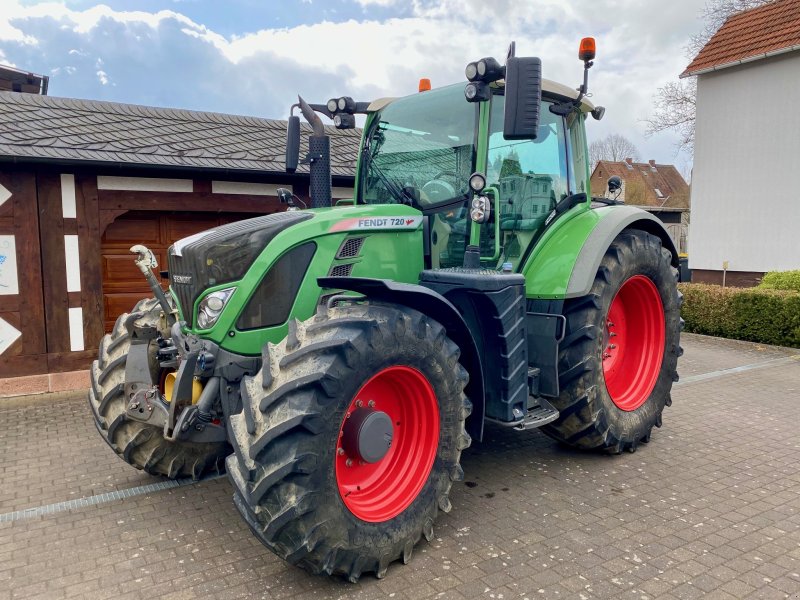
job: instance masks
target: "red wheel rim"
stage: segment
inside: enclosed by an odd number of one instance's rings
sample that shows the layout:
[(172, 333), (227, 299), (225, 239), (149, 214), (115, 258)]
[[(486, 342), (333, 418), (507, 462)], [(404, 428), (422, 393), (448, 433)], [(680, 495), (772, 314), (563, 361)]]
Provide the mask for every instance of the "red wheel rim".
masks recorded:
[(642, 275), (636, 275), (627, 280), (618, 291), (610, 306), (605, 329), (603, 355), (603, 370), (606, 387), (615, 405), (626, 412), (636, 410), (647, 400), (654, 388), (660, 371), (664, 352), (665, 324), (663, 307), (658, 290), (652, 280)]
[[(352, 514), (366, 522), (382, 522), (393, 518), (404, 511), (420, 493), (429, 476), (437, 452), (439, 440), (439, 415), (438, 404), (434, 390), (424, 375), (413, 368), (402, 366), (392, 366), (380, 371), (364, 384), (351, 403), (340, 427), (335, 466), (336, 481), (341, 498)], [(392, 419), (392, 443), (383, 458), (373, 463), (361, 462), (357, 456), (350, 456), (343, 447), (342, 441), (349, 416), (356, 410), (364, 407), (383, 412)]]

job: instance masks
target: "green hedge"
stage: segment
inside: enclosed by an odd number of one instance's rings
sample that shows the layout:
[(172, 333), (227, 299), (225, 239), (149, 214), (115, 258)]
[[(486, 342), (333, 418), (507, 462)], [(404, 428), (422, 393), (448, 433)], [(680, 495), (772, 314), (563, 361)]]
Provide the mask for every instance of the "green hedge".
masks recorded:
[(725, 288), (714, 285), (684, 283), (678, 285), (685, 297), (681, 313), (686, 323), (685, 330), (690, 332), (790, 347), (800, 347), (800, 293), (789, 291), (758, 288)]
[(793, 270), (791, 271), (775, 271), (766, 273), (762, 279), (758, 287), (764, 289), (788, 290), (800, 292), (800, 270)]

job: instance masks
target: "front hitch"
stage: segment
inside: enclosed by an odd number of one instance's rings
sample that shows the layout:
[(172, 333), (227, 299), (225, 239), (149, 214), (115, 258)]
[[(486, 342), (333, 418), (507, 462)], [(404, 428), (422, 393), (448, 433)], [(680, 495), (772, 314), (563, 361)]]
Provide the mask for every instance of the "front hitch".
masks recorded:
[(135, 245), (130, 248), (130, 252), (138, 255), (134, 261), (136, 265), (142, 273), (147, 281), (155, 297), (158, 301), (163, 311), (169, 327), (176, 322), (176, 316), (167, 299), (159, 283), (153, 273), (153, 269), (157, 268), (158, 263), (152, 251), (144, 245)]

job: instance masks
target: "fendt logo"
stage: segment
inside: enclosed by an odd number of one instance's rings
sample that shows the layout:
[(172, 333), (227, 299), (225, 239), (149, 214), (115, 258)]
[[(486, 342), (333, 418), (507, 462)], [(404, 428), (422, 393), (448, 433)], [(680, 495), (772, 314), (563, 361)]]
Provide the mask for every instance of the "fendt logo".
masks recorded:
[(175, 274), (177, 275), (173, 275), (173, 282), (183, 284), (191, 284), (192, 282), (192, 276), (190, 275), (183, 275)]

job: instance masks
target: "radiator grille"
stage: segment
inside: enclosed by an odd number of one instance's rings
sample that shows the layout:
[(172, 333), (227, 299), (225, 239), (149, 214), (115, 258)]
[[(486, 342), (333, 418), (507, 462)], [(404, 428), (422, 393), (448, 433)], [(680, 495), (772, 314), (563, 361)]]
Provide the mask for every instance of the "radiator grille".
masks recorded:
[(343, 264), (332, 267), (329, 273), (329, 277), (347, 277), (351, 274), (353, 267), (353, 263)]
[(177, 256), (170, 252), (167, 257), (172, 290), (175, 292), (180, 306), (183, 312), (184, 319), (191, 328), (193, 320), (193, 305), (194, 299), (200, 291), (200, 286), (197, 285), (198, 275), (193, 268), (193, 261), (189, 260), (182, 256)]
[(336, 255), (336, 259), (345, 259), (357, 257), (365, 239), (363, 238), (350, 238), (344, 241), (341, 246)]

